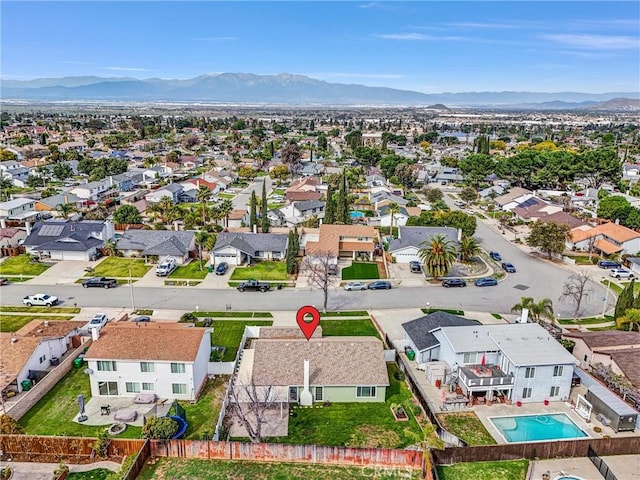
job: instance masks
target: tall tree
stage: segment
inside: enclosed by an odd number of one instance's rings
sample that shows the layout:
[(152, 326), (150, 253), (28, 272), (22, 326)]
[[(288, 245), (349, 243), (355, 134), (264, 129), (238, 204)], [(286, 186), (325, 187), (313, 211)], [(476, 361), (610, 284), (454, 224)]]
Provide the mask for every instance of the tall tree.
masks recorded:
[(634, 285), (635, 281), (633, 279), (630, 284), (625, 287), (620, 294), (616, 302), (614, 313), (614, 317), (616, 319), (625, 315), (627, 310), (632, 308), (634, 305)]
[(199, 270), (202, 271), (203, 269), (203, 248), (207, 242), (209, 237), (209, 233), (202, 230), (195, 233), (194, 237), (195, 243), (198, 247), (199, 251)]
[(292, 177), (297, 174), (299, 170), (301, 165), (300, 161), (302, 154), (300, 147), (295, 143), (290, 143), (285, 147), (284, 147), (281, 153), (281, 157), (282, 163), (288, 166), (291, 173)]
[(346, 176), (343, 170), (343, 172), (340, 181), (336, 210), (336, 223), (345, 224), (349, 224), (349, 205), (348, 192)]
[(547, 254), (550, 260), (553, 254), (560, 254), (566, 249), (566, 243), (571, 237), (570, 229), (567, 225), (563, 225), (549, 222), (537, 221), (531, 227), (529, 236), (527, 239), (527, 244), (533, 247), (537, 247)]
[(233, 205), (232, 200), (228, 199), (224, 199), (218, 206), (219, 209), (224, 219), (224, 224), (225, 228), (228, 228), (228, 224), (229, 216), (233, 209)]
[(122, 205), (116, 209), (113, 215), (113, 219), (115, 223), (138, 224), (142, 224), (142, 217), (140, 213), (137, 208), (133, 205)]
[(293, 230), (289, 230), (288, 239), (288, 248), (286, 254), (286, 268), (288, 274), (295, 274), (297, 265), (296, 262), (296, 258), (297, 252), (295, 249), (295, 245), (294, 234)]
[(255, 225), (256, 227), (257, 223), (257, 200), (255, 192), (255, 190), (253, 190), (251, 195), (250, 204), (250, 219), (249, 217), (251, 231), (253, 231)]
[(581, 307), (584, 300), (589, 298), (591, 294), (591, 290), (588, 286), (590, 276), (588, 272), (573, 273), (563, 286), (563, 288), (560, 299), (571, 302), (574, 307), (573, 320), (576, 321), (579, 316)]
[(334, 188), (332, 183), (328, 183), (326, 196), (325, 203), (325, 211), (323, 223), (327, 224), (331, 224), (335, 223), (335, 203), (333, 198), (334, 194)]
[(202, 225), (206, 224), (207, 203), (211, 196), (211, 192), (209, 188), (204, 185), (200, 185), (196, 193), (197, 200), (201, 203), (202, 221)]
[(466, 263), (473, 257), (479, 253), (481, 249), (478, 241), (474, 237), (468, 236), (464, 236), (460, 242), (459, 250), (460, 258), (461, 262)]
[(400, 212), (400, 206), (395, 202), (391, 202), (388, 204), (388, 208), (390, 215), (390, 231), (388, 235), (393, 236), (394, 217), (396, 213)]
[(331, 274), (332, 265), (336, 257), (330, 252), (319, 252), (311, 256), (306, 256), (303, 262), (304, 270), (307, 274), (307, 280), (309, 285), (320, 289), (323, 293), (323, 312), (327, 312), (329, 289), (335, 282), (335, 276)]
[(425, 271), (437, 281), (440, 277), (444, 276), (448, 273), (457, 257), (457, 249), (453, 242), (441, 234), (437, 234), (420, 244), (419, 257), (425, 266)]
[(268, 233), (270, 224), (269, 222), (268, 213), (267, 197), (266, 188), (266, 182), (263, 178), (262, 187), (261, 210), (261, 229), (262, 233)]

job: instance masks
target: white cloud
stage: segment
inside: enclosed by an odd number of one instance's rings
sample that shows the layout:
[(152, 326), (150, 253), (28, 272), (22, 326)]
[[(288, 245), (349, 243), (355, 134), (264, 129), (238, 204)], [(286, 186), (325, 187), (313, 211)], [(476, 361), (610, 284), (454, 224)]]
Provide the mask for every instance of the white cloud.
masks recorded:
[(640, 38), (631, 36), (615, 36), (603, 35), (581, 34), (549, 34), (547, 35), (541, 35), (540, 38), (548, 40), (576, 48), (597, 49), (602, 50), (625, 49), (636, 49), (640, 48)]
[(111, 66), (109, 67), (103, 67), (104, 70), (119, 71), (144, 72), (151, 72), (152, 70), (144, 68), (132, 67), (127, 67)]

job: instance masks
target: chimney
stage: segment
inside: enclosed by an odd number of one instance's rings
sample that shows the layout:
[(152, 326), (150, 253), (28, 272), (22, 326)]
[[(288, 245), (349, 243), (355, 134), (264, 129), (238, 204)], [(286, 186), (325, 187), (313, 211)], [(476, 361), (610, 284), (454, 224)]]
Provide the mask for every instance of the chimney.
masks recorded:
[(6, 228), (6, 219), (2, 218), (1, 220), (0, 218), (0, 228)]
[(254, 224), (253, 227), (253, 233), (256, 234), (257, 232), (257, 224)]
[(312, 401), (312, 396), (310, 392), (309, 382), (310, 372), (309, 360), (305, 358), (304, 362), (303, 381), (303, 390), (300, 396), (300, 404), (303, 406), (311, 406), (313, 402)]
[(49, 326), (49, 321), (47, 320), (44, 321), (44, 326), (47, 327)]
[(520, 318), (519, 323), (527, 323), (528, 321), (528, 317), (529, 311), (527, 308), (523, 308), (521, 313), (521, 317)]
[(25, 222), (26, 232), (28, 237), (31, 233), (32, 229), (31, 223), (29, 222)]
[(17, 342), (18, 340), (18, 338), (16, 337), (12, 337), (11, 339), (11, 343), (13, 344)]
[(94, 341), (98, 340), (100, 335), (99, 330), (99, 328), (92, 328), (91, 331), (93, 341)]

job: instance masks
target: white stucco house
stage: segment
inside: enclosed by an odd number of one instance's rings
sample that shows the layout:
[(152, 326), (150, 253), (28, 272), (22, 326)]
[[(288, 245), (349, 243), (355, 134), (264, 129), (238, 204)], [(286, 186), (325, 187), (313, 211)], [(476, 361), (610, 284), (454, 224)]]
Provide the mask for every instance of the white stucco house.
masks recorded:
[(420, 261), (419, 252), (421, 248), (421, 244), (436, 235), (443, 235), (457, 246), (461, 239), (462, 234), (461, 230), (450, 227), (414, 227), (400, 226), (398, 229), (398, 238), (394, 239), (389, 242), (389, 247), (388, 252), (395, 258), (397, 263), (408, 263), (412, 261)]
[(210, 329), (187, 327), (183, 325), (151, 322), (145, 324), (125, 322), (121, 324), (109, 324), (99, 332), (85, 356), (90, 372), (89, 376), (91, 387), (92, 397), (133, 397), (141, 393), (154, 394), (160, 398), (184, 400), (195, 400), (206, 381), (208, 364), (211, 351)]
[(284, 234), (260, 233), (230, 232), (221, 232), (217, 236), (215, 245), (212, 254), (212, 263), (216, 264), (222, 262), (226, 262), (230, 265), (240, 265), (245, 262), (251, 263), (254, 260), (282, 260), (286, 257), (286, 253), (288, 246), (288, 235)]

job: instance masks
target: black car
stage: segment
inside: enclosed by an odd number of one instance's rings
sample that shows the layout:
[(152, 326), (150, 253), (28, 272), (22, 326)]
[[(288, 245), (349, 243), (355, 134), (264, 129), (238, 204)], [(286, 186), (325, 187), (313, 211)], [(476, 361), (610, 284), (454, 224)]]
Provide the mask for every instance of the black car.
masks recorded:
[(600, 260), (597, 265), (601, 268), (606, 269), (616, 269), (623, 268), (621, 264), (617, 262), (608, 260)]
[(111, 279), (104, 277), (93, 277), (82, 281), (82, 285), (84, 288), (93, 287), (108, 288), (112, 288), (117, 286), (117, 282), (115, 279)]
[(151, 318), (150, 317), (145, 315), (146, 316), (138, 316), (132, 319), (131, 321), (134, 322), (150, 322), (151, 320)]
[(474, 284), (479, 287), (490, 286), (496, 286), (498, 283), (497, 279), (496, 279), (492, 277), (487, 277), (483, 278), (480, 278), (476, 280), (475, 280)]
[(503, 262), (502, 265), (503, 270), (504, 270), (509, 273), (515, 273), (516, 271), (516, 269), (514, 265), (508, 262)]
[(493, 251), (488, 255), (495, 261), (499, 262), (502, 260), (501, 255), (497, 252)]
[(219, 263), (215, 270), (216, 275), (225, 275), (228, 269), (228, 265), (226, 262), (223, 262)]
[(420, 273), (422, 272), (422, 268), (420, 262), (416, 261), (412, 261), (409, 263), (410, 267), (410, 271), (413, 273)]
[(392, 287), (391, 283), (387, 281), (375, 281), (368, 284), (367, 288), (372, 290), (381, 289), (391, 289)]
[(443, 280), (442, 285), (447, 288), (454, 287), (466, 287), (466, 281), (462, 279), (458, 278), (450, 278), (452, 279), (447, 279)]

